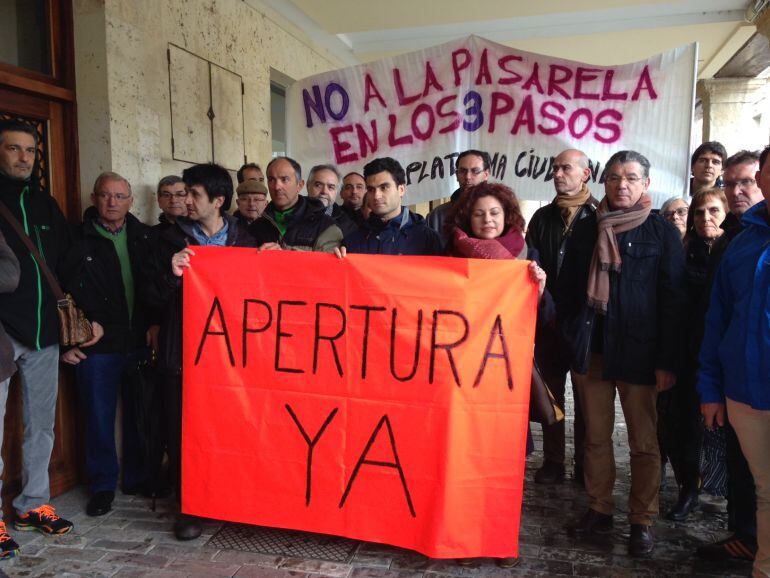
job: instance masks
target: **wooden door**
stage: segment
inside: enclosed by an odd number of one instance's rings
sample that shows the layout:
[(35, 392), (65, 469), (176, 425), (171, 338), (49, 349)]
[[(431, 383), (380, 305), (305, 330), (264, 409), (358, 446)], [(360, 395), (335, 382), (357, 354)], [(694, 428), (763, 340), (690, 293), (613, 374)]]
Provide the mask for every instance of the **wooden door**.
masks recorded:
[[(80, 203), (74, 82), (71, 3), (54, 0), (35, 0), (24, 4), (16, 3), (16, 9), (31, 13), (37, 10), (47, 38), (41, 41), (38, 58), (18, 58), (10, 63), (1, 58), (8, 53), (0, 54), (0, 119), (16, 119), (35, 127), (39, 137), (37, 177), (43, 188), (53, 196), (70, 222), (79, 221)], [(55, 442), (49, 469), (52, 496), (70, 489), (78, 482), (81, 462), (79, 431), (74, 376), (70, 369), (63, 369), (60, 375), (55, 428)], [(10, 514), (12, 498), (21, 490), (21, 449), (23, 433), (22, 407), (18, 377), (12, 378), (5, 416), (2, 457), (4, 464), (2, 497), (4, 514)], [(18, 53), (31, 48), (28, 43), (20, 46)], [(19, 23), (19, 31), (28, 19)], [(31, 37), (19, 34), (22, 39)]]

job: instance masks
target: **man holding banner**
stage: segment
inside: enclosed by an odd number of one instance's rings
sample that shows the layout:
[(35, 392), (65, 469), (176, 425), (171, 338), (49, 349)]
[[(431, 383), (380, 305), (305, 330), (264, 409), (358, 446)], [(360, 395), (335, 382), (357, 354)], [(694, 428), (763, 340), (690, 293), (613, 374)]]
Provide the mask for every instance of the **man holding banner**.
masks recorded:
[(406, 180), (404, 168), (392, 158), (386, 157), (373, 160), (364, 167), (364, 174), (367, 185), (367, 193), (370, 197), (372, 213), (363, 226), (345, 239), (345, 248), (352, 253), (400, 255), (441, 255), (443, 251), (439, 235), (428, 227), (421, 216), (402, 206), (401, 201), (406, 191)]
[[(187, 194), (185, 198), (188, 216), (178, 218), (175, 224), (159, 234), (157, 249), (151, 263), (148, 278), (151, 282), (144, 288), (149, 305), (161, 311), (161, 326), (159, 336), (158, 369), (163, 377), (163, 391), (166, 413), (169, 465), (178, 500), (181, 500), (182, 374), (182, 274), (190, 265), (190, 258), (196, 253), (190, 246), (233, 247), (255, 247), (254, 240), (236, 218), (228, 213), (234, 192), (232, 180), (227, 170), (216, 164), (193, 165), (184, 170), (182, 176)], [(196, 539), (202, 532), (201, 520), (181, 514), (173, 527), (177, 540)]]
[(679, 353), (681, 318), (684, 301), (684, 255), (678, 232), (659, 215), (651, 213), (651, 200), (648, 194), (650, 162), (636, 151), (621, 151), (611, 156), (606, 169), (605, 195), (596, 212), (597, 230), (584, 238), (563, 264), (559, 280), (572, 286), (563, 295), (560, 328), (571, 347), (571, 364), (586, 427), (584, 466), (585, 486), (590, 500), (589, 509), (569, 530), (577, 536), (611, 533), (613, 525), (615, 467), (612, 438), (614, 427), (614, 400), (618, 390), (628, 429), (632, 481), (629, 499), (629, 520), (631, 527), (629, 550), (632, 555), (649, 555), (655, 547), (650, 526), (657, 515), (660, 477), (660, 457), (656, 432), (656, 394), (673, 386)]

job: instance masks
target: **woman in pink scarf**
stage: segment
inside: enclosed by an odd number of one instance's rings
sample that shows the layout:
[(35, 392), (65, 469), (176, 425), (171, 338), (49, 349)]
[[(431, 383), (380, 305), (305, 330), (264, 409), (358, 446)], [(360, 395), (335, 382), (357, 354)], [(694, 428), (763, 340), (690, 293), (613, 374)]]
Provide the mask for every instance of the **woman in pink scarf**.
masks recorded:
[[(538, 326), (552, 321), (555, 312), (551, 298), (545, 291), (546, 274), (537, 262), (537, 251), (526, 247), (524, 236), (524, 222), (514, 191), (502, 184), (484, 182), (465, 189), (449, 211), (445, 220), (446, 234), (449, 240), (447, 251), (449, 256), (484, 259), (530, 259), (529, 270), (532, 281), (538, 285)], [(497, 560), (498, 567), (509, 568), (519, 565), (519, 558), (502, 558)], [(460, 565), (472, 565), (474, 558), (457, 560)], [(528, 430), (527, 453), (531, 452), (531, 437)]]

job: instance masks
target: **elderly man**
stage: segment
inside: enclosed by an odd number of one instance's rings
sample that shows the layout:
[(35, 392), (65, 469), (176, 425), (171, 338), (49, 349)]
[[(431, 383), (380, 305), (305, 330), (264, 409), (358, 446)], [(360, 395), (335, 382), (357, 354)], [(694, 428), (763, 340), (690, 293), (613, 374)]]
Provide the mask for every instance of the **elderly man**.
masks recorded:
[(766, 147), (760, 156), (759, 169), (755, 176), (765, 200), (746, 210), (743, 215), (744, 232), (731, 242), (724, 255), (714, 282), (700, 355), (697, 387), (701, 397), (701, 409), (706, 427), (723, 426), (727, 414), (755, 480), (756, 490), (757, 549), (754, 562), (753, 577), (770, 577), (770, 335), (768, 289), (770, 285), (770, 173), (770, 147)]
[(449, 201), (433, 209), (427, 216), (427, 225), (439, 234), (443, 247), (448, 242), (443, 229), (445, 217), (451, 206), (459, 197), (463, 189), (468, 186), (472, 186), (488, 180), (490, 175), (490, 158), (488, 152), (472, 149), (461, 152), (455, 163), (456, 175), (459, 186), (452, 194)]
[(339, 187), (340, 174), (335, 166), (326, 164), (314, 166), (311, 170), (306, 185), (308, 197), (320, 200), (326, 208), (326, 214), (331, 217), (342, 232), (344, 237), (358, 228), (357, 224), (351, 219), (347, 212), (343, 210), (341, 206), (336, 204), (336, 200)]
[(234, 215), (244, 226), (248, 226), (261, 216), (268, 203), (267, 199), (268, 191), (267, 187), (260, 181), (253, 179), (248, 179), (239, 184), (236, 190), (236, 203), (238, 208)]
[(723, 145), (716, 141), (710, 141), (701, 144), (693, 153), (691, 159), (691, 170), (692, 174), (690, 194), (715, 187), (719, 178), (722, 174), (725, 161), (727, 157), (726, 151)]
[(300, 192), (305, 184), (301, 176), (301, 165), (289, 157), (276, 157), (267, 166), (268, 187), (271, 199), (261, 218), (252, 223), (249, 230), (256, 240), (260, 250), (278, 250), (283, 249), (331, 252), (340, 245), (343, 236), (340, 229), (326, 212), (326, 207), (320, 199), (301, 196)]
[[(598, 203), (586, 185), (591, 175), (587, 156), (581, 151), (569, 148), (555, 157), (552, 167), (556, 196), (551, 203), (537, 210), (530, 221), (527, 232), (527, 242), (530, 247), (538, 250), (543, 268), (547, 275), (547, 287), (557, 304), (560, 300), (557, 282), (565, 256), (570, 250), (573, 231), (582, 227), (595, 227), (595, 221), (587, 218), (594, 215)], [(545, 329), (536, 353), (541, 371), (558, 404), (564, 409), (566, 379), (569, 368), (567, 351), (569, 346), (562, 342), (557, 332)], [(544, 462), (535, 475), (535, 482), (543, 484), (559, 483), (565, 477), (565, 426), (563, 420), (552, 425), (543, 427), (543, 440)], [(574, 395), (575, 403), (574, 436), (574, 481), (583, 484), (583, 448), (584, 426), (577, 395)]]
[[(13, 347), (13, 358), (20, 374), (21, 395), (24, 405), (24, 427), (21, 493), (12, 501), (17, 517), (14, 526), (21, 530), (37, 530), (50, 535), (62, 534), (72, 530), (72, 523), (58, 516), (50, 503), (49, 463), (54, 441), (55, 410), (58, 390), (59, 326), (55, 295), (44, 278), (39, 264), (11, 222), (15, 221), (23, 235), (28, 233), (48, 267), (57, 275), (71, 243), (68, 225), (53, 197), (39, 188), (35, 165), (37, 149), (37, 133), (33, 127), (14, 121), (1, 121), (0, 126), (0, 201), (11, 215), (0, 214), (0, 230), (20, 264), (20, 279), (16, 291), (0, 294), (0, 318)], [(0, 389), (0, 425), (4, 420), (7, 384)]]
[[(123, 373), (149, 357), (146, 344), (147, 310), (138, 298), (136, 288), (145, 283), (143, 268), (150, 255), (149, 228), (130, 213), (133, 197), (129, 182), (117, 173), (105, 172), (96, 179), (91, 197), (95, 211), (88, 210), (64, 265), (64, 286), (73, 296), (89, 320), (98, 322), (105, 330), (102, 339), (93, 346), (74, 347), (62, 354), (61, 360), (75, 366), (80, 400), (85, 409), (86, 427), (86, 465), (91, 493), (85, 512), (90, 516), (102, 516), (111, 510), (120, 471), (115, 442), (115, 425), (118, 394), (124, 399), (130, 399)], [(125, 494), (133, 494), (144, 489), (147, 479), (140, 448), (136, 417), (131, 403), (124, 403), (122, 413), (122, 489)]]
[(631, 487), (629, 499), (629, 521), (631, 526), (629, 550), (632, 555), (649, 555), (655, 547), (650, 527), (657, 513), (660, 476), (660, 457), (656, 432), (656, 394), (673, 386), (679, 357), (681, 314), (684, 302), (684, 253), (677, 231), (659, 215), (651, 213), (649, 161), (636, 151), (620, 151), (608, 160), (605, 170), (605, 196), (591, 220), (597, 221), (597, 229), (582, 231), (573, 251), (564, 261), (557, 283), (561, 297), (559, 328), (570, 347), (571, 367), (585, 421), (584, 479), (590, 508), (570, 529), (576, 535), (610, 533), (613, 525), (615, 468), (612, 437), (614, 426), (614, 399), (618, 391), (627, 424), (631, 466)]

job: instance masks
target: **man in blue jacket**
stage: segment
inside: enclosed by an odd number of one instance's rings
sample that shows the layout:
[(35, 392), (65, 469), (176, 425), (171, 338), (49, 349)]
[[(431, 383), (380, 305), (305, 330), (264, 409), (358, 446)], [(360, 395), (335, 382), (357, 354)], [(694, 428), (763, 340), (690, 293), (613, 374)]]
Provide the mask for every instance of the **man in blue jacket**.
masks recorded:
[(368, 219), (358, 230), (345, 237), (343, 244), (347, 252), (355, 253), (399, 255), (439, 255), (443, 254), (441, 241), (439, 235), (427, 226), (423, 218), (400, 204), (406, 191), (406, 182), (405, 171), (398, 161), (389, 157), (375, 159), (364, 167), (364, 174), (372, 212)]
[(737, 435), (755, 481), (757, 501), (757, 536), (758, 548), (754, 563), (754, 576), (770, 576), (770, 291), (770, 208), (770, 165), (767, 161), (770, 150), (768, 146), (762, 151), (756, 179), (765, 199), (744, 213), (742, 220), (745, 230), (732, 241), (723, 258), (713, 286), (700, 355), (697, 387), (701, 397), (701, 408), (706, 428), (724, 424), (726, 411)]

